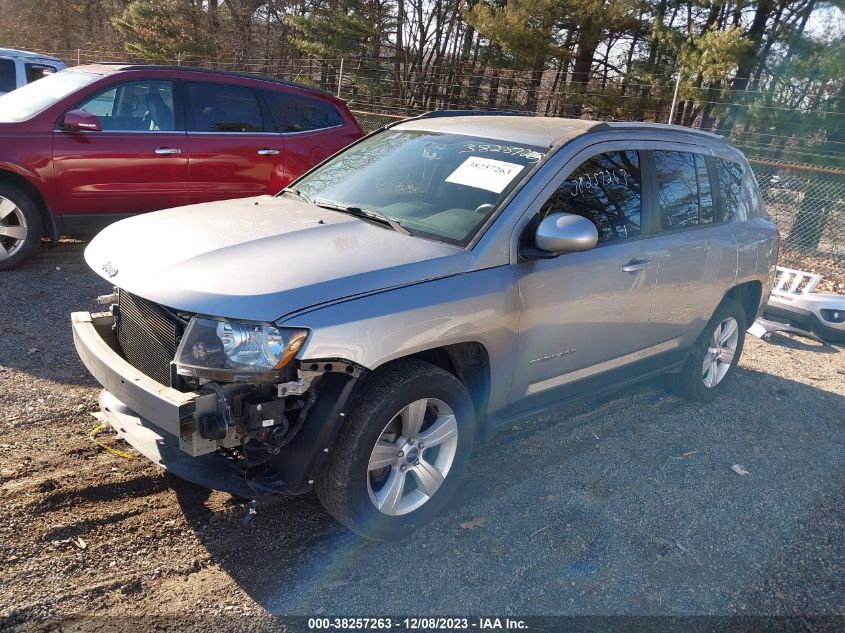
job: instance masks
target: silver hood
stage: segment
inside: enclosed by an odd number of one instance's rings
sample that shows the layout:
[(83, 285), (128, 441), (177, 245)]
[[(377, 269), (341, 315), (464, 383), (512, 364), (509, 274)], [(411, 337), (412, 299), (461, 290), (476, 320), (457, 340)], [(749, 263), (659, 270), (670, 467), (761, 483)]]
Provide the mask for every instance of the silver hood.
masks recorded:
[(113, 224), (98, 234), (84, 251), (87, 264), (107, 281), (134, 294), (175, 309), (235, 319), (272, 321), (292, 312), (332, 300), (455, 274), (467, 270), (471, 254), (462, 248), (402, 234), (354, 217), (289, 199), (265, 196), (200, 204), (140, 215)]

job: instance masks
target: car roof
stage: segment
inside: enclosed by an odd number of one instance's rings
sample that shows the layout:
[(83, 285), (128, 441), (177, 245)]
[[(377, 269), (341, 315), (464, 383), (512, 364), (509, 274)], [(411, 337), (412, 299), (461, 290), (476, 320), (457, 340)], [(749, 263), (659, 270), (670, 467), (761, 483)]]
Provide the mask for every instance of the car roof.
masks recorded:
[(39, 60), (58, 62), (64, 63), (63, 61), (55, 57), (49, 55), (17, 49), (0, 48), (0, 56), (15, 57), (24, 57)]
[(457, 114), (452, 116), (445, 112), (412, 119), (393, 126), (394, 129), (435, 132), (440, 132), (482, 137), (539, 147), (548, 147), (582, 134), (598, 124), (594, 121), (551, 117), (537, 117), (514, 114), (494, 113), (479, 113), (471, 115)]
[(229, 77), (262, 81), (318, 93), (324, 96), (328, 96), (337, 101), (342, 101), (330, 92), (314, 86), (285, 80), (269, 76), (253, 73), (188, 66), (145, 64), (134, 64), (102, 62), (98, 63), (73, 67), (77, 70), (105, 74), (128, 71), (172, 71), (222, 77)]
[(437, 111), (390, 126), (395, 129), (451, 133), (483, 137), (509, 142), (544, 147), (559, 145), (586, 133), (617, 131), (642, 131), (669, 132), (706, 139), (724, 141), (723, 137), (705, 131), (674, 125), (638, 122), (607, 122), (557, 117), (542, 117), (507, 112), (445, 111)]

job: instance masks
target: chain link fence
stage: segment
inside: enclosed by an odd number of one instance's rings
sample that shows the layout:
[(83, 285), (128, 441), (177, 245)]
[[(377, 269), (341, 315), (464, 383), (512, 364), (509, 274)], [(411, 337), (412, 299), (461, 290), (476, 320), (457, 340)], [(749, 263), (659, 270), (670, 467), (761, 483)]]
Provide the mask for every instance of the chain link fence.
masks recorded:
[(782, 163), (751, 158), (751, 162), (768, 212), (777, 225), (782, 237), (779, 263), (784, 266), (825, 275), (825, 279), (818, 291), (845, 293), (845, 171), (800, 164)]
[[(605, 120), (666, 120), (674, 78), (651, 78), (648, 83), (605, 76), (587, 86), (564, 88), (560, 68), (546, 69), (539, 77), (528, 71), (501, 69), (480, 71), (474, 62), (439, 66), (419, 59), (395, 65), (387, 61), (327, 59), (221, 59), (182, 56), (157, 63), (196, 66), (263, 74), (316, 86), (344, 98), (365, 131), (370, 132), (391, 122), (438, 108), (504, 109)], [(764, 147), (745, 143), (742, 136), (737, 145), (749, 155), (767, 210), (782, 234), (781, 265), (822, 274), (826, 277), (819, 290), (845, 293), (845, 170), (771, 160)], [(120, 51), (72, 50), (40, 51), (57, 56), (72, 65), (106, 61), (140, 63), (145, 61)], [(777, 136), (766, 135), (768, 146), (777, 146)], [(806, 160), (807, 150), (802, 150), (795, 159)]]

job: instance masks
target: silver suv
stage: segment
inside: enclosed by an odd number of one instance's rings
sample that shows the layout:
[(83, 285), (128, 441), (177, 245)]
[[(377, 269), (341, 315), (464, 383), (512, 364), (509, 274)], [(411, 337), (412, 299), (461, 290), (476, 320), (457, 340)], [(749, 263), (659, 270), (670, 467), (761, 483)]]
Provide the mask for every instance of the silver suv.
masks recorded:
[(680, 127), (439, 111), (381, 129), (319, 165), (278, 195), (197, 205), (126, 219), (105, 229), (89, 245), (84, 256), (94, 271), (116, 285), (115, 293), (102, 298), (109, 312), (72, 314), (74, 339), (83, 362), (105, 388), (100, 399), (103, 419), (140, 452), (185, 479), (244, 497), (315, 490), (327, 510), (351, 529), (370, 538), (397, 538), (428, 520), (450, 499), (475, 443), (518, 419), (667, 372), (683, 395), (709, 401), (727, 386), (741, 353), (745, 331), (769, 296), (777, 266), (778, 232), (765, 216), (750, 165), (739, 151), (718, 136)]

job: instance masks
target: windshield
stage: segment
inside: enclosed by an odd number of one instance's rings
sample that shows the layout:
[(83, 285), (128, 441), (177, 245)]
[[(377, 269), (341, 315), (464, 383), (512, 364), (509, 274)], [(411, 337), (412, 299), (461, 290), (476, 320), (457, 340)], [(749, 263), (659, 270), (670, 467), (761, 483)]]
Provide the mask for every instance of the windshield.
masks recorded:
[(97, 74), (75, 71), (62, 71), (21, 87), (0, 97), (0, 122), (6, 123), (23, 121), (41, 112), (78, 89), (88, 85), (102, 76)]
[(392, 129), (373, 136), (348, 149), (295, 184), (294, 189), (308, 196), (317, 204), (326, 203), (374, 211), (397, 222), (410, 233), (465, 246), (478, 231), (496, 207), (547, 150), (540, 147), (516, 145), (500, 140), (434, 132), (406, 131)]

